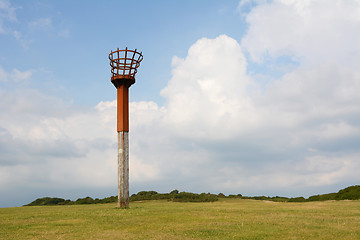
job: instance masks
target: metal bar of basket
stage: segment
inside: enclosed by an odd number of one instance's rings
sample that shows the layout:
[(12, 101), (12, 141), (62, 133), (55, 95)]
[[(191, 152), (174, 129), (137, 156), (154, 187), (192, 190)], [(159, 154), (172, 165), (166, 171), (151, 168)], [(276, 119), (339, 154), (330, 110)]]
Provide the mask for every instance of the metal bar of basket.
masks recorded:
[(117, 73), (115, 74), (119, 75), (119, 63), (120, 59), (119, 61), (120, 56), (119, 55), (119, 48), (117, 48), (117, 56), (118, 56), (116, 61), (117, 61), (116, 67), (117, 71)]
[(133, 64), (134, 58), (137, 50), (136, 48), (133, 52), (133, 54), (130, 67), (130, 75), (132, 75), (131, 72), (132, 69), (134, 69), (134, 71), (133, 75), (135, 75), (136, 71), (136, 68), (133, 68)]
[(126, 46), (125, 53), (124, 63), (123, 76), (125, 75), (126, 68), (127, 68), (126, 64), (127, 58), (127, 51), (128, 51)]

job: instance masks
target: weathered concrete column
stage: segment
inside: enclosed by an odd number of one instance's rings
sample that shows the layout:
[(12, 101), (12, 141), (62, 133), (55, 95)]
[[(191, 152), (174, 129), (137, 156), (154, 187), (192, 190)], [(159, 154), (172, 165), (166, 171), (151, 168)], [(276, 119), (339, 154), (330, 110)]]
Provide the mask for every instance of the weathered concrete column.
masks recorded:
[(127, 132), (122, 131), (118, 132), (118, 207), (123, 208), (128, 208), (129, 206), (129, 145), (128, 132)]

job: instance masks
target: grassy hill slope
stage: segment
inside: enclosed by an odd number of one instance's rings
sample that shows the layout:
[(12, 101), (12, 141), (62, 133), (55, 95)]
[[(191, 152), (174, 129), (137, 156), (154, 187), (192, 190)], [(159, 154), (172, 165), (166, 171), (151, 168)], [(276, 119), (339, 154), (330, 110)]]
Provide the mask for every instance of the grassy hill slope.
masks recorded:
[(204, 203), (174, 202), (163, 200), (132, 202), (129, 209), (117, 209), (115, 203), (105, 204), (46, 206), (31, 206), (0, 209), (0, 239), (360, 239), (360, 201), (334, 201), (297, 203), (260, 201), (237, 199), (221, 199), (216, 202)]

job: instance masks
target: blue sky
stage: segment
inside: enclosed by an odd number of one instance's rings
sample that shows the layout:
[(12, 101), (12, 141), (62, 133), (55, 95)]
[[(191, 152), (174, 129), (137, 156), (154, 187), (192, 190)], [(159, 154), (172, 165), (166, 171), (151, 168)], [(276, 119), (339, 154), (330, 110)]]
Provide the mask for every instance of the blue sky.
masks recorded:
[(300, 1), (283, 0), (201, 1), (57, 1), (14, 1), (0, 0), (0, 196), (0, 207), (19, 206), (45, 196), (75, 199), (88, 196), (101, 198), (116, 194), (116, 91), (110, 82), (109, 51), (118, 48), (136, 48), (143, 52), (144, 58), (130, 92), (130, 191), (153, 190), (165, 193), (175, 189), (182, 191), (253, 195), (309, 196), (313, 194), (335, 192), (344, 187), (359, 184), (360, 156), (359, 146), (360, 138), (360, 66), (360, 3), (354, 0), (333, 2), (324, 0)]
[[(83, 105), (95, 104), (102, 100), (112, 100), (113, 90), (110, 86), (99, 80), (108, 77), (108, 60), (106, 56), (109, 51), (118, 47), (140, 48), (147, 56), (139, 76), (139, 80), (144, 74), (147, 78), (132, 95), (136, 100), (149, 100), (164, 101), (159, 96), (155, 96), (149, 89), (159, 92), (166, 84), (171, 75), (171, 58), (175, 55), (185, 57), (188, 47), (201, 37), (215, 37), (221, 34), (240, 35), (247, 28), (241, 17), (234, 9), (239, 5), (237, 1), (222, 3), (203, 1), (161, 1), (157, 2), (141, 1), (131, 2), (127, 1), (93, 2), (77, 1), (76, 3), (64, 1), (15, 1), (10, 3), (17, 20), (10, 21), (4, 18), (3, 28), (8, 31), (2, 36), (3, 45), (9, 46), (4, 50), (3, 55), (14, 55), (21, 56), (21, 60), (15, 57), (11, 59), (3, 57), (1, 63), (4, 68), (28, 69), (30, 67), (36, 69), (43, 69), (50, 72), (51, 76), (42, 75), (37, 78), (47, 78), (47, 82), (53, 82), (56, 88), (55, 95), (58, 91), (58, 85), (64, 88), (61, 96), (68, 94), (68, 99)], [(20, 36), (17, 42), (14, 34), (15, 30)], [(89, 71), (92, 66), (96, 66), (97, 71)], [(233, 27), (233, 21), (240, 23)], [(150, 65), (145, 62), (157, 62)]]

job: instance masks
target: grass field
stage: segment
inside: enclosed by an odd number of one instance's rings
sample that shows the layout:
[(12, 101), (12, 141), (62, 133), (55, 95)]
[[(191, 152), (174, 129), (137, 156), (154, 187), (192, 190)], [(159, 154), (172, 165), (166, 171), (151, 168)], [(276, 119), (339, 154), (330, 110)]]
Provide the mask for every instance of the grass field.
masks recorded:
[(0, 239), (327, 239), (360, 239), (360, 201), (337, 201), (294, 203), (281, 203), (236, 199), (220, 199), (220, 201), (212, 203), (179, 203), (163, 201), (132, 202), (130, 209), (117, 209), (115, 204), (109, 204), (31, 207), (6, 208), (0, 209)]

